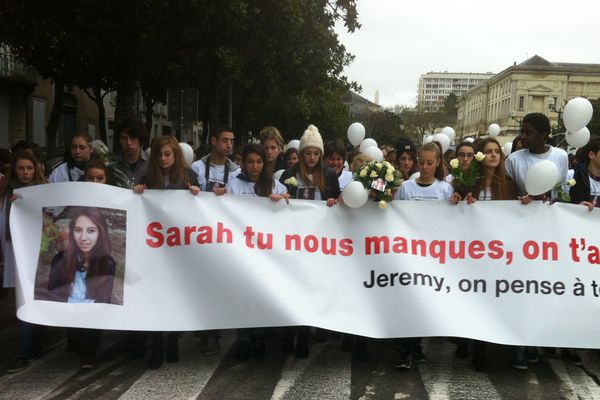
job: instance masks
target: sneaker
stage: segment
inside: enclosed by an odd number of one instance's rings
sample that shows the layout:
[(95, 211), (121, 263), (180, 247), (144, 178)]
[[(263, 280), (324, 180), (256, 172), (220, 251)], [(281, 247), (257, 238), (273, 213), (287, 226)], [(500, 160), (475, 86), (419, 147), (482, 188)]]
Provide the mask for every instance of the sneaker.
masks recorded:
[(528, 368), (528, 364), (527, 360), (523, 354), (517, 354), (512, 358), (511, 362), (511, 366), (516, 369), (519, 370), (527, 370)]
[(422, 350), (422, 346), (418, 345), (413, 349), (412, 354), (412, 362), (417, 363), (427, 363), (428, 361), (427, 357), (426, 356), (423, 352)]
[(525, 355), (527, 362), (532, 363), (536, 363), (538, 362), (540, 358), (538, 350), (536, 347), (526, 347), (525, 354)]
[(215, 335), (209, 335), (206, 339), (206, 343), (203, 350), (202, 354), (206, 356), (211, 356), (215, 355), (219, 353), (220, 349), (219, 337)]
[(6, 369), (6, 373), (10, 374), (14, 374), (22, 371), (26, 369), (30, 364), (26, 359), (18, 358), (13, 361), (13, 362), (10, 367)]
[(400, 355), (398, 360), (395, 365), (395, 369), (402, 371), (403, 370), (408, 370), (411, 368), (412, 362), (412, 356), (408, 350), (404, 349), (400, 351)]
[(562, 350), (562, 356), (564, 360), (576, 366), (582, 366), (583, 364), (581, 358), (577, 353), (575, 350), (563, 349)]

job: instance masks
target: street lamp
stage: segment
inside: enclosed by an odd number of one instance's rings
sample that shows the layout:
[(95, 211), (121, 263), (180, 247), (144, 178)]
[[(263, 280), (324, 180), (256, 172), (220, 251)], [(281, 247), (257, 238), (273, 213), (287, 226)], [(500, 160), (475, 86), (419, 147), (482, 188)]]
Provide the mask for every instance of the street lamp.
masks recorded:
[(519, 134), (520, 134), (522, 126), (522, 122), (523, 118), (517, 117), (517, 115), (516, 111), (512, 110), (509, 114), (509, 117), (517, 123), (519, 127)]
[(566, 139), (565, 133), (566, 129), (562, 122), (562, 116), (564, 109), (564, 105), (557, 107), (558, 97), (548, 96), (548, 110), (550, 114), (550, 112), (557, 113), (557, 124), (552, 126), (552, 131), (551, 138), (553, 139), (555, 147), (560, 147), (564, 143)]

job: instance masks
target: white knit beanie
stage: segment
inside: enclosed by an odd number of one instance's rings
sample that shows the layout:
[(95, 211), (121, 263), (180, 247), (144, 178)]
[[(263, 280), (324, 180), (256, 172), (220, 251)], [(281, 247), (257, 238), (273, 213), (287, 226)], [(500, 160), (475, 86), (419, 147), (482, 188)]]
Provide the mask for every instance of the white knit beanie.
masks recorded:
[(323, 141), (317, 127), (311, 124), (305, 131), (300, 139), (299, 152), (302, 152), (305, 148), (309, 147), (313, 147), (318, 148), (321, 152), (322, 155), (324, 151)]

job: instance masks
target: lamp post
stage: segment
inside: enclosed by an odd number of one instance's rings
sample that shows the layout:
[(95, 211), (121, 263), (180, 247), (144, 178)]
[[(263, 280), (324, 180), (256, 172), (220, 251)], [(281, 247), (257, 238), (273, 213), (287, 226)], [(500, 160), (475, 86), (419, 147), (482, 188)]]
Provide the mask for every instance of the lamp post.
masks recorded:
[(549, 96), (548, 101), (548, 109), (549, 113), (557, 113), (557, 124), (552, 126), (551, 138), (552, 138), (556, 147), (560, 147), (562, 144), (566, 143), (566, 129), (563, 124), (562, 120), (562, 116), (564, 109), (564, 105), (557, 107), (558, 98), (556, 97)]
[(519, 127), (518, 130), (518, 134), (520, 134), (521, 133), (522, 123), (523, 118), (521, 117), (517, 117), (517, 115), (516, 111), (513, 110), (509, 112), (509, 117), (517, 123)]

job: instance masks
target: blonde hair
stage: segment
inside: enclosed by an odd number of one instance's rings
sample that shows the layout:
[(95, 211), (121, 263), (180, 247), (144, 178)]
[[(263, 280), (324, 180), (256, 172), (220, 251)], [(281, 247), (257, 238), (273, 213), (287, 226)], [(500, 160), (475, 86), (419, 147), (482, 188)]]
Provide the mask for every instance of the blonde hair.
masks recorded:
[(359, 153), (354, 157), (350, 166), (350, 171), (353, 172), (355, 171), (361, 167), (365, 164), (373, 160), (372, 159), (372, 158), (367, 155), (363, 153)]

